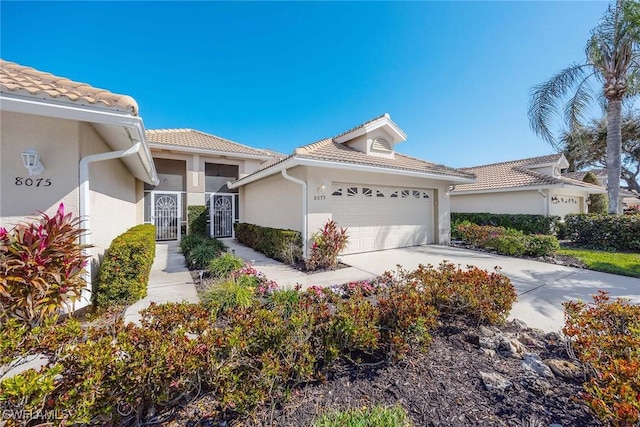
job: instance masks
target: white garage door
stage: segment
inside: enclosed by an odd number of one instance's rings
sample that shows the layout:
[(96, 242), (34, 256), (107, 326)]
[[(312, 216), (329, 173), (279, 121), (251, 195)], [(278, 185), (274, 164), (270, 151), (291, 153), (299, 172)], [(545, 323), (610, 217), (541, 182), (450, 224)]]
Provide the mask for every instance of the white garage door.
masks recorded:
[(433, 243), (433, 190), (412, 188), (370, 186), (359, 184), (337, 183), (333, 186), (331, 198), (333, 218), (339, 226), (348, 228), (349, 244), (344, 253), (355, 253)]

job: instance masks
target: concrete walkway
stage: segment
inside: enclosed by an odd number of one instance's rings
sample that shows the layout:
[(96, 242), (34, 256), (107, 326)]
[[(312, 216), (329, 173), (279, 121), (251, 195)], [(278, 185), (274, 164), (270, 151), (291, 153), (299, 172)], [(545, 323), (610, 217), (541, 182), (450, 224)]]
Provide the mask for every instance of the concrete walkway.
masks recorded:
[(612, 297), (624, 297), (640, 304), (640, 279), (609, 274), (475, 251), (446, 246), (430, 245), (357, 254), (343, 256), (341, 261), (351, 267), (335, 271), (313, 274), (308, 274), (271, 259), (230, 239), (226, 239), (225, 244), (239, 256), (247, 261), (254, 261), (256, 269), (283, 287), (293, 287), (299, 283), (303, 289), (311, 285), (319, 285), (324, 286), (356, 280), (370, 279), (378, 276), (386, 271), (395, 271), (398, 264), (408, 270), (415, 269), (420, 264), (431, 264), (436, 266), (445, 260), (464, 267), (469, 265), (476, 266), (491, 272), (497, 267), (512, 280), (518, 294), (518, 300), (511, 311), (509, 319), (516, 318), (522, 320), (530, 326), (549, 331), (558, 331), (563, 327), (564, 321), (562, 302), (580, 299), (587, 301), (600, 289), (608, 291)]
[(184, 257), (181, 253), (177, 242), (158, 242), (156, 246), (156, 253), (150, 274), (146, 297), (138, 301), (126, 309), (124, 317), (125, 323), (132, 322), (139, 324), (140, 316), (139, 311), (149, 306), (151, 302), (161, 303), (172, 302), (188, 302), (195, 303), (199, 302), (196, 288), (189, 271), (186, 267)]
[(282, 288), (293, 288), (297, 285), (301, 285), (301, 289), (305, 289), (312, 285), (327, 286), (345, 283), (351, 281), (375, 278), (375, 274), (352, 267), (337, 270), (311, 274), (303, 272), (285, 264), (267, 257), (263, 254), (256, 251), (239, 243), (234, 239), (222, 239), (230, 252), (234, 252), (237, 256), (248, 262), (252, 262), (257, 270), (265, 274), (266, 277), (276, 282)]

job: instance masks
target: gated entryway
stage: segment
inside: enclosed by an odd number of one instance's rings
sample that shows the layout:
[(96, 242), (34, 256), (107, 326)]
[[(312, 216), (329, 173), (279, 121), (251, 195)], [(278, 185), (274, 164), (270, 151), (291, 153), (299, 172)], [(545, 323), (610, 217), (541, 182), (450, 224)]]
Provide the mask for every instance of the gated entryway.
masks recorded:
[(160, 241), (173, 240), (180, 240), (180, 235), (182, 215), (181, 198), (181, 192), (151, 192), (151, 204), (152, 210), (151, 221), (156, 227), (156, 240)]
[(218, 238), (233, 237), (233, 225), (236, 218), (236, 210), (237, 194), (229, 193), (213, 193), (209, 201), (210, 223), (211, 230), (210, 233), (212, 237)]

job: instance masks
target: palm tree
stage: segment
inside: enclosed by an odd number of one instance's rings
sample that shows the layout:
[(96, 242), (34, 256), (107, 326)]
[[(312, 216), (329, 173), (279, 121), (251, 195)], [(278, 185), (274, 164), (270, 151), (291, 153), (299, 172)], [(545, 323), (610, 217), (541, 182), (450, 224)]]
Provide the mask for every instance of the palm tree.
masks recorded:
[(636, 10), (637, 0), (617, 0), (616, 4), (609, 7), (601, 22), (593, 31), (585, 49), (586, 61), (581, 64), (574, 64), (561, 71), (545, 82), (533, 87), (528, 113), (531, 128), (538, 135), (558, 147), (549, 127), (551, 118), (558, 113), (557, 103), (572, 89), (576, 90), (564, 106), (564, 116), (571, 129), (580, 125), (587, 107), (595, 99), (588, 81), (595, 79), (602, 85), (602, 94), (606, 108), (607, 136), (606, 154), (607, 160), (609, 213), (618, 213), (619, 185), (621, 174), (621, 125), (623, 100), (636, 94), (637, 86), (634, 82), (640, 74), (640, 40), (638, 28), (630, 11)]

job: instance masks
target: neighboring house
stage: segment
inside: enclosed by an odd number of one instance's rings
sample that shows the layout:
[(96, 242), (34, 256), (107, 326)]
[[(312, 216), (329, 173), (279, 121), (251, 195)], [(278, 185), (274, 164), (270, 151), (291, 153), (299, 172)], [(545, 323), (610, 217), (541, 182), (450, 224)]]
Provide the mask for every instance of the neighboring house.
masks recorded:
[(157, 240), (179, 240), (180, 236), (186, 232), (187, 206), (198, 205), (205, 205), (209, 207), (210, 235), (220, 238), (233, 236), (233, 223), (239, 220), (239, 210), (238, 189), (228, 189), (226, 184), (259, 170), (262, 164), (274, 158), (277, 154), (269, 151), (256, 149), (216, 136), (190, 129), (168, 129), (164, 130), (148, 130), (146, 134), (158, 173), (159, 185), (145, 184), (145, 222), (154, 223), (157, 227)]
[(587, 213), (587, 198), (591, 194), (606, 194), (606, 189), (600, 186), (586, 183), (562, 175), (562, 171), (570, 166), (563, 153), (460, 169), (477, 176), (477, 182), (468, 184), (455, 185), (451, 192), (451, 211), (462, 213), (482, 212), (504, 214), (534, 214), (564, 216), (570, 213)]
[(65, 209), (84, 219), (84, 228), (88, 229), (83, 242), (95, 245), (90, 254), (97, 258), (109, 245), (112, 239), (129, 228), (143, 221), (143, 184), (159, 184), (154, 164), (147, 144), (142, 120), (138, 115), (138, 106), (132, 97), (116, 94), (0, 59), (0, 107), (1, 111), (0, 138), (0, 226), (9, 227), (42, 211), (53, 215), (61, 202), (65, 204)]
[(473, 183), (475, 179), (473, 174), (400, 154), (396, 150), (396, 145), (406, 140), (406, 135), (390, 118), (387, 113), (332, 138), (328, 138), (296, 149), (292, 155), (270, 162), (259, 170), (228, 185), (230, 189), (239, 189), (240, 221), (270, 227), (298, 230), (302, 233), (306, 249), (312, 235), (332, 218), (339, 226), (348, 227), (349, 243), (345, 254), (434, 243), (447, 243), (450, 238), (449, 189), (452, 184)]
[[(620, 190), (620, 202), (619, 204), (623, 210), (640, 210), (640, 195), (632, 191), (622, 188)], [(585, 171), (569, 172), (563, 173), (563, 176), (579, 181), (583, 181), (586, 174), (590, 172), (594, 174), (599, 184), (606, 188), (607, 186), (607, 169), (591, 169), (593, 170)]]

